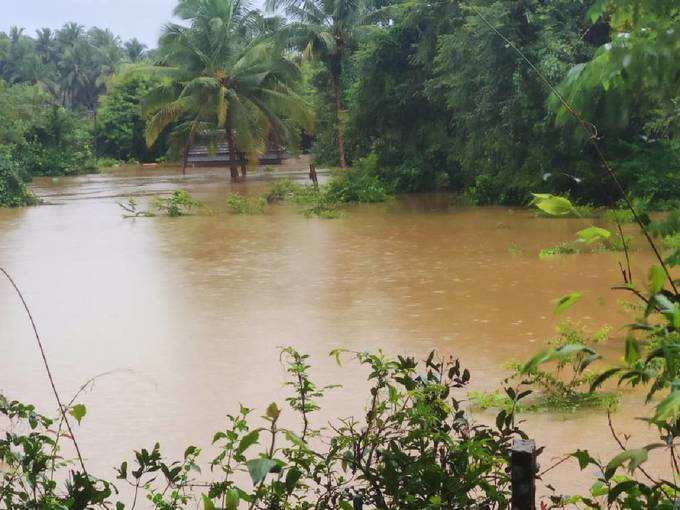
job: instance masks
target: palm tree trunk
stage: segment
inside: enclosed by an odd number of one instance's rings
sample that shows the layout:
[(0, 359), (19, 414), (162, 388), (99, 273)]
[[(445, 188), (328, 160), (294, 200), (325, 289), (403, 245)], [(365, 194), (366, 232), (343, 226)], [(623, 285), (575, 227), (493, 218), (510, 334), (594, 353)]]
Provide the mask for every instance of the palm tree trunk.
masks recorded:
[(341, 94), (340, 77), (332, 73), (332, 83), (334, 91), (336, 116), (337, 134), (337, 139), (339, 162), (341, 168), (347, 168), (345, 153), (344, 133), (341, 116), (342, 109)]
[(186, 174), (186, 169), (188, 160), (189, 152), (189, 151), (191, 144), (189, 140), (185, 145), (183, 153), (182, 170), (182, 175), (185, 176)]
[(231, 127), (229, 122), (227, 125), (228, 140), (229, 152), (229, 158), (230, 176), (232, 182), (236, 182), (239, 180), (238, 165), (238, 151), (237, 151), (235, 139), (233, 131)]
[(246, 157), (244, 153), (242, 153), (241, 155), (240, 153), (241, 171), (241, 176), (245, 178), (247, 174), (247, 168)]
[(182, 175), (185, 176), (186, 174), (186, 169), (188, 161), (189, 153), (190, 149), (193, 144), (194, 138), (194, 128), (192, 127), (188, 135), (186, 144), (185, 145), (183, 154)]

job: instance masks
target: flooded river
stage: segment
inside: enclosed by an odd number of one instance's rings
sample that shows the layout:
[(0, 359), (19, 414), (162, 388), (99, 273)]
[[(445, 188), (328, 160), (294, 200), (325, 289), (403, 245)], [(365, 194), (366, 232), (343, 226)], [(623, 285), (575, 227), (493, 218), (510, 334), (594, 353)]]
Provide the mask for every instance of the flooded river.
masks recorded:
[[(385, 204), (355, 206), (335, 221), (303, 217), (293, 206), (271, 206), (264, 215), (238, 216), (227, 213), (224, 198), (229, 191), (258, 192), (268, 183), (254, 175), (248, 182), (230, 186), (223, 170), (195, 169), (185, 178), (173, 169), (122, 169), (103, 175), (37, 180), (33, 189), (51, 205), (13, 210), (0, 209), (0, 264), (13, 274), (34, 312), (60, 392), (71, 396), (87, 379), (104, 373), (80, 399), (89, 411), (79, 430), (80, 443), (92, 471), (111, 478), (113, 465), (136, 448), (152, 446), (157, 439), (168, 452), (179, 454), (188, 443), (205, 444), (240, 402), (259, 408), (286, 395), (277, 347), (291, 345), (313, 356), (313, 375), (322, 383), (341, 383), (344, 387), (328, 394), (325, 406), (332, 411), (318, 416), (359, 414), (364, 403), (356, 398), (365, 387), (362, 370), (352, 365), (339, 368), (327, 353), (332, 349), (383, 349), (388, 353), (427, 354), (432, 348), (458, 356), (471, 371), (476, 389), (494, 389), (505, 375), (504, 362), (530, 358), (555, 331), (554, 305), (557, 298), (579, 289), (585, 298), (566, 314), (595, 329), (605, 323), (614, 326), (613, 338), (603, 350), (613, 361), (622, 351), (621, 326), (631, 319), (616, 302), (628, 297), (608, 290), (621, 281), (617, 254), (603, 253), (539, 260), (538, 250), (570, 239), (589, 221), (541, 219), (523, 209), (458, 207), (450, 196), (402, 196)], [(25, 314), (8, 284), (0, 280), (0, 389), (10, 397), (36, 403), (50, 413), (56, 409)], [(587, 447), (606, 457), (618, 451), (602, 411), (565, 416), (527, 414), (525, 427), (546, 450), (540, 463), (545, 467), (560, 454)], [(182, 186), (208, 206), (201, 213), (187, 217), (124, 218), (116, 202), (134, 194), (143, 204), (147, 197), (170, 192)], [(655, 439), (655, 433), (635, 418), (644, 414), (635, 396), (625, 395), (613, 420), (620, 431), (634, 435), (632, 444), (643, 445)], [(589, 484), (574, 464), (563, 464), (544, 478), (566, 492)], [(642, 278), (652, 260), (640, 241), (633, 265), (636, 277)], [(661, 460), (653, 461), (652, 471), (668, 471)]]

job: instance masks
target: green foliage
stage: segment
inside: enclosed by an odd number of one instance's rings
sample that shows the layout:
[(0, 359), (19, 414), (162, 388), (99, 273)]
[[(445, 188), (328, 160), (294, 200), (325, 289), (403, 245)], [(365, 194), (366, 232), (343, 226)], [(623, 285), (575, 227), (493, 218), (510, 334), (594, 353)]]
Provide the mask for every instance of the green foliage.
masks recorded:
[(146, 142), (151, 147), (166, 130), (170, 128), (169, 141), (174, 150), (185, 153), (197, 136), (208, 136), (213, 144), (220, 138), (226, 138), (230, 151), (232, 180), (238, 178), (238, 158), (242, 152), (254, 163), (272, 139), (292, 150), (296, 147), (300, 128), (311, 130), (311, 117), (305, 103), (295, 89), (300, 77), (299, 67), (283, 53), (283, 46), (263, 37), (268, 34), (267, 23), (251, 23), (260, 13), (249, 10), (247, 4), (234, 0), (219, 2), (191, 2), (186, 0), (180, 2), (175, 11), (184, 24), (167, 24), (159, 41), (159, 54), (161, 65), (142, 69), (159, 79), (144, 98), (145, 111), (150, 116), (146, 129)]
[[(11, 425), (5, 429), (0, 440), (0, 493), (2, 506), (8, 510), (21, 510), (31, 508), (39, 508), (47, 510), (57, 510), (65, 508), (76, 510), (84, 510), (88, 508), (108, 508), (106, 503), (113, 493), (114, 486), (110, 482), (94, 478), (83, 472), (78, 464), (69, 459), (65, 459), (60, 451), (61, 441), (64, 436), (63, 421), (50, 419), (38, 413), (34, 406), (8, 400), (4, 395), (0, 394), (0, 416)], [(71, 410), (79, 422), (84, 415), (84, 407), (74, 406)]]
[(144, 134), (146, 125), (142, 110), (142, 100), (154, 84), (150, 76), (139, 73), (131, 73), (130, 68), (125, 72), (115, 76), (109, 81), (106, 94), (101, 97), (97, 114), (97, 129), (95, 134), (97, 143), (98, 154), (121, 161), (138, 161), (145, 162), (152, 161), (167, 151), (167, 144), (164, 138), (155, 145), (153, 149), (148, 149), (146, 143)]
[(289, 178), (283, 178), (275, 181), (264, 194), (264, 197), (268, 203), (272, 203), (279, 202), (294, 198), (297, 194), (301, 193), (302, 187)]
[[(515, 381), (513, 392), (509, 395), (498, 392), (486, 393), (476, 393), (470, 396), (477, 407), (507, 409), (514, 393), (527, 397), (519, 410), (571, 412), (591, 408), (613, 408), (618, 402), (618, 395), (612, 392), (598, 391), (591, 391), (591, 385), (604, 372), (592, 370), (592, 364), (601, 358), (595, 349), (607, 340), (611, 328), (604, 327), (590, 335), (585, 328), (570, 322), (563, 322), (558, 327), (558, 336), (548, 341), (549, 348), (540, 352), (525, 364), (511, 363), (513, 373), (503, 384), (510, 384)], [(577, 301), (578, 293), (573, 293), (559, 301), (556, 312)]]
[(339, 207), (343, 204), (352, 203), (367, 203), (382, 202), (388, 199), (390, 195), (375, 173), (375, 159), (370, 157), (360, 161), (352, 168), (336, 171), (327, 184), (318, 188), (311, 186), (301, 186), (288, 179), (277, 180), (264, 195), (264, 199), (269, 203), (289, 200), (301, 207), (303, 213), (307, 216), (315, 216), (328, 219), (340, 217)]
[(553, 247), (541, 249), (539, 253), (539, 258), (544, 259), (550, 258), (556, 256), (567, 255), (571, 255), (581, 253), (578, 247), (574, 245), (574, 243), (565, 242)]
[(372, 154), (367, 157), (359, 160), (352, 168), (337, 171), (332, 177), (324, 190), (330, 201), (341, 203), (373, 203), (386, 201), (390, 195), (377, 176), (377, 168), (378, 164), (376, 155)]
[(246, 196), (235, 193), (232, 193), (227, 196), (227, 204), (232, 212), (238, 214), (252, 215), (253, 214), (262, 214), (265, 212), (265, 208), (267, 204), (265, 197), (255, 196)]
[(179, 188), (173, 192), (170, 197), (165, 198), (161, 197), (157, 197), (154, 199), (152, 204), (155, 209), (171, 217), (176, 217), (190, 214), (195, 209), (201, 206), (200, 202), (194, 200), (188, 192)]
[(0, 32), (0, 79), (12, 83), (40, 83), (51, 98), (51, 102), (72, 110), (95, 110), (98, 97), (104, 90), (106, 81), (113, 73), (119, 65), (126, 61), (137, 61), (144, 56), (144, 47), (137, 40), (129, 41), (124, 46), (120, 39), (107, 29), (94, 28), (86, 29), (81, 25), (71, 22), (56, 30), (45, 28), (37, 30), (34, 38), (24, 33), (24, 28), (11, 27), (8, 34)]
[(18, 166), (6, 149), (0, 146), (0, 207), (18, 207), (38, 204), (40, 200), (28, 190), (24, 181), (19, 172)]
[[(213, 435), (209, 458), (205, 459), (203, 450), (190, 445), (177, 461), (166, 458), (157, 442), (152, 448), (136, 450), (132, 460), (119, 463), (117, 479), (133, 488), (132, 506), (143, 496), (148, 507), (163, 510), (178, 510), (202, 505), (206, 510), (245, 507), (261, 510), (276, 508), (307, 510), (314, 508), (345, 509), (360, 506), (414, 510), (434, 508), (508, 508), (510, 495), (509, 454), (513, 439), (526, 436), (516, 427), (512, 410), (500, 412), (493, 427), (471, 422), (461, 400), (471, 374), (454, 358), (443, 359), (433, 352), (423, 363), (409, 357), (390, 358), (381, 353), (333, 351), (332, 356), (352, 359), (365, 369), (368, 387), (365, 416), (334, 419), (331, 428), (317, 428), (311, 419), (327, 389), (318, 387), (310, 377), (309, 357), (289, 347), (281, 352), (291, 394), (284, 409), (272, 402), (257, 423), (251, 416), (252, 410), (242, 405), (236, 414), (227, 415), (227, 425)], [(0, 412), (31, 426), (26, 434), (12, 431), (0, 440), (0, 457), (7, 467), (0, 480), (3, 502), (8, 509), (41, 508), (52, 509), (114, 508), (112, 483), (88, 478), (58, 457), (59, 435), (55, 439), (47, 432), (54, 422), (35, 413), (34, 408), (0, 398)], [(285, 413), (287, 424), (299, 419), (300, 429), (283, 425)], [(63, 475), (67, 480), (62, 490), (56, 483)], [(202, 473), (200, 466), (210, 465), (210, 475)], [(75, 497), (76, 504), (67, 505), (68, 497)], [(126, 506), (119, 500), (114, 506), (121, 510)]]

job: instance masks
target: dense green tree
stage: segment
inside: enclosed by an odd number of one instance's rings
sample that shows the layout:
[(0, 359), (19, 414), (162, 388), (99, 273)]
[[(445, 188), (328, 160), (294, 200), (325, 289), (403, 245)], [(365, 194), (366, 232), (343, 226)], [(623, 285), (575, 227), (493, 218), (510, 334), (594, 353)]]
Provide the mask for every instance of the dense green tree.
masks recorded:
[(145, 136), (146, 123), (142, 109), (142, 99), (154, 85), (151, 78), (142, 73), (125, 72), (112, 78), (108, 83), (107, 93), (100, 98), (100, 105), (97, 112), (97, 130), (96, 134), (98, 155), (106, 156), (125, 161), (150, 161), (163, 154), (167, 148), (162, 141), (155, 144), (151, 150), (147, 146)]

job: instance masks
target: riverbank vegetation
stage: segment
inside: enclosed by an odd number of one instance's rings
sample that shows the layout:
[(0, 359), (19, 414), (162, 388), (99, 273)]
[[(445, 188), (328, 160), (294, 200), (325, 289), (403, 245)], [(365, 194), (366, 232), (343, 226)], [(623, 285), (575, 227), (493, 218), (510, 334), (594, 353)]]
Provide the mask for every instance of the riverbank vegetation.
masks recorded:
[[(568, 194), (577, 205), (612, 205), (611, 187), (589, 142), (594, 135), (628, 191), (658, 209), (671, 208), (680, 195), (680, 142), (677, 119), (678, 55), (677, 5), (669, 0), (654, 2), (639, 10), (637, 0), (607, 0), (511, 3), (470, 0), (461, 3), (396, 0), (387, 4), (332, 2), (271, 1), (262, 12), (228, 0), (213, 2), (180, 1), (175, 12), (185, 25), (169, 24), (156, 49), (148, 50), (134, 40), (124, 43), (110, 31), (70, 23), (58, 30), (45, 29), (30, 37), (17, 27), (0, 37), (0, 113), (13, 133), (0, 133), (0, 145), (7, 147), (24, 181), (35, 175), (66, 175), (97, 170), (96, 156), (121, 161), (186, 161), (188, 147), (197, 140), (209, 146), (221, 141), (231, 146), (229, 172), (235, 180), (244, 155), (252, 162), (274, 141), (293, 154), (308, 146), (319, 165), (344, 168), (370, 161), (368, 176), (394, 192), (445, 190), (463, 193), (472, 203), (526, 204), (532, 191)], [(585, 135), (576, 125), (558, 95), (569, 101), (592, 132)], [(554, 93), (544, 84), (543, 78), (559, 86)]]

